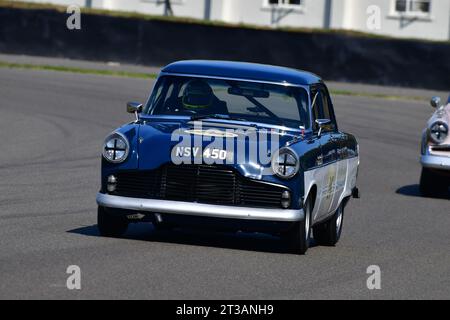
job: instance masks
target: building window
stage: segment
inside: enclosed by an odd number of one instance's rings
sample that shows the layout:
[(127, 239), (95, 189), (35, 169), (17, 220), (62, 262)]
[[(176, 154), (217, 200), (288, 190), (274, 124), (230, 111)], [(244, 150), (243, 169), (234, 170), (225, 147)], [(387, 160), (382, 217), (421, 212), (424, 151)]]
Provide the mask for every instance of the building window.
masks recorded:
[(395, 3), (395, 12), (398, 14), (423, 15), (428, 15), (430, 14), (431, 4), (431, 0), (396, 0)]
[(266, 0), (266, 2), (268, 6), (277, 7), (300, 7), (302, 4), (303, 0)]

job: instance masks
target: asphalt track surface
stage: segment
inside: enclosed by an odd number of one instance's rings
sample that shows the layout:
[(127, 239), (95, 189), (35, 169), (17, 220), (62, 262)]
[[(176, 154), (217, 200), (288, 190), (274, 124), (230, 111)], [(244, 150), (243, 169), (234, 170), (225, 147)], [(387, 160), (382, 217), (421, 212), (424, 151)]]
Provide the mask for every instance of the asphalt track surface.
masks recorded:
[[(125, 113), (125, 103), (130, 100), (145, 101), (153, 81), (55, 72), (0, 69), (0, 298), (75, 299), (85, 298), (210, 299), (311, 299), (450, 298), (450, 200), (419, 197), (417, 186), (420, 172), (418, 160), (420, 133), (432, 110), (423, 102), (376, 99), (347, 96), (334, 96), (337, 116), (341, 129), (355, 134), (361, 146), (361, 163), (359, 181), (363, 199), (352, 200), (346, 210), (343, 237), (335, 248), (313, 246), (305, 257), (287, 253), (280, 240), (266, 235), (232, 234), (178, 230), (168, 233), (154, 231), (151, 224), (132, 225), (123, 239), (100, 238), (97, 230), (95, 196), (99, 188), (101, 144), (105, 136), (116, 127), (130, 120), (130, 115)], [(81, 290), (70, 291), (66, 287), (68, 265), (78, 265), (81, 269)], [(381, 269), (381, 290), (370, 291), (366, 286), (367, 268), (377, 264)]]

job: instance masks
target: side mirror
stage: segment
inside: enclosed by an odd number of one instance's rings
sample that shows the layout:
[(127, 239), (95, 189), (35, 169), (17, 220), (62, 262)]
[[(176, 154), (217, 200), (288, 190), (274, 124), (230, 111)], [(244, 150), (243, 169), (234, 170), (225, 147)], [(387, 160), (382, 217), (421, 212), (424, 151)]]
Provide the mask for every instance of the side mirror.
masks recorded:
[(440, 97), (435, 96), (435, 97), (432, 98), (430, 102), (431, 106), (434, 108), (438, 108), (440, 106), (441, 102), (441, 101)]
[(127, 105), (127, 112), (130, 113), (134, 113), (136, 118), (136, 121), (139, 121), (139, 113), (141, 113), (142, 112), (143, 106), (141, 103), (133, 102), (128, 102)]
[(324, 128), (332, 123), (330, 119), (317, 119), (315, 121), (319, 128), (318, 137), (320, 137)]
[(132, 113), (136, 114), (137, 113), (141, 113), (142, 111), (143, 105), (141, 103), (133, 102), (128, 102), (127, 105), (127, 111), (128, 113)]

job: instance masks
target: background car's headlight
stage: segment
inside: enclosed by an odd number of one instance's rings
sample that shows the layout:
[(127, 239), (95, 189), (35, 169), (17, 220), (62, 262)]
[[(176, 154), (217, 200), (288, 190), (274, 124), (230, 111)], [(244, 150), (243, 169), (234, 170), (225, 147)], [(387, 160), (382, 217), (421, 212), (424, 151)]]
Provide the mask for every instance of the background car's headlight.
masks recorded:
[(298, 158), (296, 154), (293, 150), (286, 148), (282, 148), (275, 154), (272, 160), (272, 169), (275, 174), (279, 177), (284, 179), (288, 179), (294, 177), (298, 173), (299, 169), (299, 162)]
[(112, 163), (121, 163), (125, 161), (128, 156), (129, 150), (129, 143), (126, 137), (120, 133), (116, 132), (106, 137), (103, 147), (103, 157), (108, 161)]
[(430, 140), (434, 143), (438, 144), (443, 143), (446, 139), (448, 135), (449, 131), (449, 129), (448, 125), (444, 122), (440, 121), (436, 121), (430, 126), (429, 133)]

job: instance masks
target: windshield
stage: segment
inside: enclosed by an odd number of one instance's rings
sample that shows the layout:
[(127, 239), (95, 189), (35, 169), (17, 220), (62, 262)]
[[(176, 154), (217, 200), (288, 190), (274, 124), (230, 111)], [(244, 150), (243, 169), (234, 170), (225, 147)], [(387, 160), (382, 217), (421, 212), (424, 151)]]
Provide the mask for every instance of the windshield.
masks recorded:
[(163, 76), (158, 81), (155, 87), (147, 105), (144, 110), (144, 114), (153, 115), (168, 115), (189, 116), (195, 119), (199, 119), (211, 117), (216, 118), (230, 119), (271, 124), (297, 128), (302, 127), (309, 128), (309, 120), (308, 95), (306, 90), (300, 87), (296, 87), (241, 81), (174, 76)]

